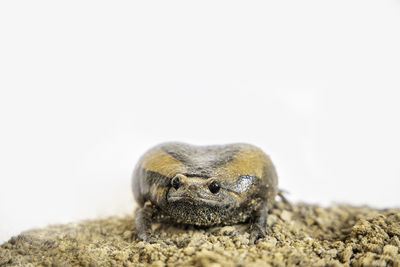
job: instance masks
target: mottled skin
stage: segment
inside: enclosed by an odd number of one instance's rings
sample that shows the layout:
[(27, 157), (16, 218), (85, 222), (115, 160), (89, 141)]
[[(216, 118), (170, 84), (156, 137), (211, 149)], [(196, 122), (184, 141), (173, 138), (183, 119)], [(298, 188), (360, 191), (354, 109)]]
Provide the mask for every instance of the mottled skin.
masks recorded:
[(254, 243), (259, 238), (265, 236), (267, 210), (271, 207), (278, 192), (277, 185), (277, 177), (274, 166), (268, 156), (261, 150), (253, 145), (245, 144), (235, 144), (212, 146), (195, 146), (183, 143), (165, 143), (152, 148), (143, 155), (136, 166), (132, 177), (133, 185), (133, 194), (140, 207), (136, 212), (135, 221), (139, 238), (145, 241), (152, 242), (156, 241), (151, 232), (151, 222), (156, 221), (165, 221), (203, 226), (228, 225), (250, 221), (250, 243)]

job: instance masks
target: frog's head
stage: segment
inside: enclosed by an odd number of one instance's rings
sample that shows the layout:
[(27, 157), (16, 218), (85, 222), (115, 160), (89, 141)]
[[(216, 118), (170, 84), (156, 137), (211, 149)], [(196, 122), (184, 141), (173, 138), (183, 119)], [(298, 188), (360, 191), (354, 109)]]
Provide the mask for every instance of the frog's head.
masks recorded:
[(176, 220), (185, 223), (204, 225), (218, 224), (229, 221), (238, 222), (245, 221), (251, 214), (255, 210), (259, 208), (259, 206), (264, 204), (265, 186), (261, 186), (259, 177), (247, 175), (241, 175), (233, 182), (227, 179), (219, 179), (216, 177), (189, 177), (184, 174), (177, 174), (171, 181), (171, 186), (167, 194), (167, 199), (168, 213), (174, 216)]
[(257, 190), (257, 185), (259, 181), (258, 177), (247, 175), (240, 175), (234, 182), (224, 179), (219, 179), (216, 177), (189, 177), (184, 174), (176, 174), (171, 180), (171, 187), (167, 195), (167, 199), (168, 203), (179, 202), (187, 202), (195, 204), (198, 206), (205, 205), (203, 206), (224, 207), (239, 207), (249, 194)]

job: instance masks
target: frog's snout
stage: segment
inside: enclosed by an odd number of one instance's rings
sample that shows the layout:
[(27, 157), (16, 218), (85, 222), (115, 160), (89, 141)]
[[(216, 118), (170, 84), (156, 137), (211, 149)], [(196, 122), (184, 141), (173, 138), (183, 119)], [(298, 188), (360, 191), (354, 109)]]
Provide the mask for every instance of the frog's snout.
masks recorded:
[(176, 190), (182, 191), (194, 191), (204, 184), (204, 179), (201, 178), (191, 177), (190, 178), (182, 174), (179, 174), (172, 178), (171, 183), (172, 187)]
[(177, 174), (173, 179), (172, 177), (171, 184), (172, 190), (169, 197), (202, 198), (207, 198), (209, 193), (208, 190), (208, 180), (200, 177), (188, 177), (182, 174)]

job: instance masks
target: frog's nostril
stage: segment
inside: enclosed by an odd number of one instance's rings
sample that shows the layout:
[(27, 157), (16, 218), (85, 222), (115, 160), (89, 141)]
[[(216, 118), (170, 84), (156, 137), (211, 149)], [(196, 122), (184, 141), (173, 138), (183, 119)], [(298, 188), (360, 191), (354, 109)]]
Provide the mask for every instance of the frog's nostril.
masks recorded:
[(180, 176), (175, 176), (171, 181), (172, 188), (173, 186), (176, 190), (177, 189), (182, 185), (182, 182), (180, 178), (178, 177)]

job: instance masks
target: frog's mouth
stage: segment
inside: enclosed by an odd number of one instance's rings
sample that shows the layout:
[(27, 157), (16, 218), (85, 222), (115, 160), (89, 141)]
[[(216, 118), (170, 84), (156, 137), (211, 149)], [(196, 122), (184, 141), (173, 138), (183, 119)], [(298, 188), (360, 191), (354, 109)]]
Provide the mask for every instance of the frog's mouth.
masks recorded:
[(172, 203), (175, 202), (187, 203), (194, 204), (200, 204), (202, 203), (214, 206), (219, 206), (221, 203), (218, 201), (208, 199), (197, 197), (196, 198), (185, 196), (170, 196), (167, 201)]
[(203, 226), (207, 226), (229, 224), (246, 221), (253, 210), (249, 209), (245, 209), (231, 205), (222, 201), (212, 200), (198, 196), (194, 197), (186, 195), (182, 195), (180, 196), (172, 196), (168, 197), (168, 203), (162, 208), (168, 218), (172, 218), (173, 222)]

